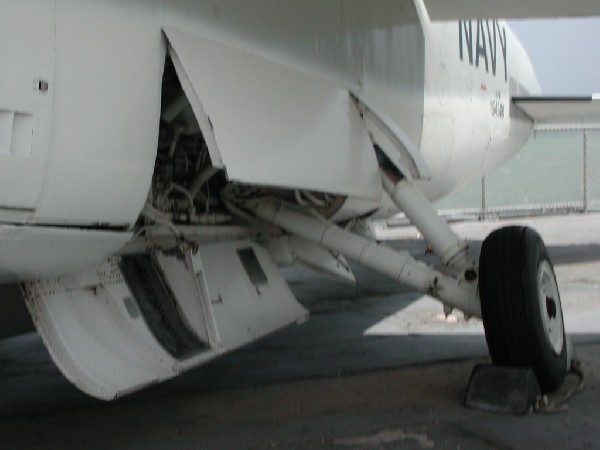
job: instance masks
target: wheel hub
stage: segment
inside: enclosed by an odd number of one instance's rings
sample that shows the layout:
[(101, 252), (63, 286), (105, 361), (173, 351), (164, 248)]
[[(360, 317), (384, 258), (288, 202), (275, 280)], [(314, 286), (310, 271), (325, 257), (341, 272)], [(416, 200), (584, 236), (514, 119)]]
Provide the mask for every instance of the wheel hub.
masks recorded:
[(556, 303), (554, 299), (550, 297), (546, 297), (546, 311), (550, 319), (555, 319), (557, 314), (557, 308)]
[(553, 271), (548, 261), (543, 261), (540, 266), (538, 272), (538, 283), (540, 307), (545, 335), (554, 351), (559, 356), (561, 352), (564, 344), (564, 326), (560, 302), (560, 298), (556, 281)]

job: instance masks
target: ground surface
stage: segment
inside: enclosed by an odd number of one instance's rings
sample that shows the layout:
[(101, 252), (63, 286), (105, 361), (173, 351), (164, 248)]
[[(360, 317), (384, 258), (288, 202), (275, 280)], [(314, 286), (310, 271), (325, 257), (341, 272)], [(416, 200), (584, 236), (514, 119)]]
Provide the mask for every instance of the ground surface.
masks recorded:
[[(588, 389), (571, 400), (568, 413), (518, 417), (477, 412), (462, 407), (462, 399), (473, 365), (488, 358), (481, 323), (473, 320), (466, 323), (460, 316), (444, 320), (441, 307), (431, 300), (400, 288), (393, 282), (363, 268), (354, 266), (359, 284), (355, 289), (297, 269), (285, 272), (297, 297), (312, 311), (309, 322), (285, 330), (172, 381), (110, 404), (89, 399), (72, 387), (54, 367), (38, 337), (32, 334), (0, 342), (0, 448), (333, 448), (600, 448), (600, 303), (600, 215), (528, 220), (544, 236), (556, 265), (568, 329), (573, 336), (584, 370)], [(422, 256), (425, 248), (413, 229), (385, 230), (391, 244)], [(487, 231), (502, 224), (470, 223), (455, 225), (458, 233), (472, 241), (475, 253)]]

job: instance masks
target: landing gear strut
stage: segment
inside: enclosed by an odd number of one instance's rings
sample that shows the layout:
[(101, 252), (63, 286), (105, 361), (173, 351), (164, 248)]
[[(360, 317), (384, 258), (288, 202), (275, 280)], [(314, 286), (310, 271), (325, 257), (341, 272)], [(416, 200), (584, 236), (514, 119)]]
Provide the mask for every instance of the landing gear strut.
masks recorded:
[(395, 279), (402, 284), (437, 298), (444, 303), (446, 312), (455, 308), (463, 311), (467, 317), (475, 316), (483, 319), (489, 349), (494, 364), (506, 366), (532, 367), (544, 392), (552, 391), (562, 383), (570, 363), (569, 343), (565, 335), (561, 304), (555, 276), (547, 251), (539, 235), (529, 228), (511, 227), (494, 232), (484, 243), (478, 270), (469, 259), (467, 246), (437, 214), (428, 201), (399, 171), (385, 161), (382, 168), (384, 188), (396, 204), (419, 230), (445, 264), (457, 270), (458, 276), (449, 276), (416, 261), (408, 254), (395, 251), (340, 228), (332, 223), (297, 211), (269, 200), (252, 201), (243, 205), (261, 219), (337, 254), (342, 254)]
[(277, 226), (293, 234), (335, 253), (340, 253), (392, 278), (409, 287), (437, 298), (450, 307), (460, 309), (470, 316), (482, 317), (476, 291), (476, 284), (445, 275), (415, 260), (407, 253), (399, 252), (371, 241), (341, 228), (332, 223), (301, 213), (268, 201), (263, 201), (252, 207), (248, 205), (260, 219)]
[(446, 264), (460, 269), (466, 282), (479, 279), (479, 294), (486, 338), (493, 362), (498, 365), (514, 367), (532, 367), (537, 377), (541, 388), (545, 393), (554, 390), (562, 384), (570, 365), (569, 342), (565, 334), (561, 302), (555, 275), (546, 249), (540, 236), (531, 229), (523, 227), (508, 227), (494, 232), (485, 240), (481, 254), (478, 274), (470, 264), (467, 248), (437, 214), (411, 182), (398, 174), (384, 157), (382, 161), (383, 186), (392, 199), (431, 244), (434, 250)]

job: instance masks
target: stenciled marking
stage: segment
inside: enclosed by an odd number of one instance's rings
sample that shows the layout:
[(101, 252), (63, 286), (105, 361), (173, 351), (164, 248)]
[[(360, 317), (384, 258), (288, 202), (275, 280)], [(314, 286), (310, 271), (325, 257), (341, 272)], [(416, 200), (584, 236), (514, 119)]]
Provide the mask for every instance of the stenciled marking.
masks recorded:
[(497, 77), (499, 55), (501, 55), (504, 69), (504, 77), (506, 82), (508, 82), (507, 49), (507, 42), (506, 27), (500, 25), (497, 20), (462, 20), (458, 22), (459, 30), (459, 46), (460, 60), (465, 62), (465, 53), (470, 64), (478, 68), (484, 66), (487, 73), (491, 73)]
[(503, 120), (505, 117), (505, 106), (502, 100), (501, 93), (500, 91), (497, 91), (495, 97), (490, 100), (491, 113), (493, 117)]

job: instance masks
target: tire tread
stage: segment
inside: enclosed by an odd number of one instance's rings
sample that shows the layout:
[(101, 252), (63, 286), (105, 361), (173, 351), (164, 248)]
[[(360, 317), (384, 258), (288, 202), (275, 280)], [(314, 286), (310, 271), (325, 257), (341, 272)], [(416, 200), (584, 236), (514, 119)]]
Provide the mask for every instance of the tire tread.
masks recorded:
[(546, 391), (553, 390), (560, 385), (566, 373), (566, 349), (558, 356), (549, 352), (543, 336), (537, 328), (536, 311), (539, 307), (537, 296), (537, 268), (540, 260), (545, 259), (549, 260), (546, 249), (539, 235), (529, 227), (513, 226), (500, 229), (492, 233), (483, 243), (479, 264), (480, 270), (479, 288), (486, 339), (492, 360), (495, 364), (516, 367), (533, 367), (541, 386)]

